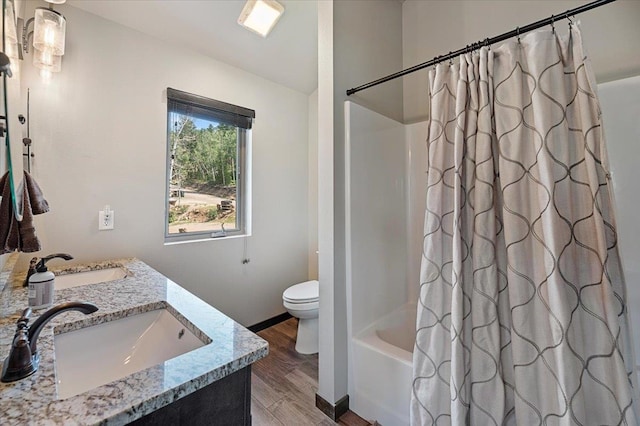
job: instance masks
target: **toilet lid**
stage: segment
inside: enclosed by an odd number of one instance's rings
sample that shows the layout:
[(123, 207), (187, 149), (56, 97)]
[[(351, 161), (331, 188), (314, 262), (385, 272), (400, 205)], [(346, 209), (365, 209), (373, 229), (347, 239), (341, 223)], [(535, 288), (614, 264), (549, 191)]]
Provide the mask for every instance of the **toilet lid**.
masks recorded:
[(319, 283), (316, 279), (298, 284), (292, 286), (285, 290), (283, 294), (283, 299), (288, 302), (293, 303), (306, 303), (316, 301), (319, 299)]

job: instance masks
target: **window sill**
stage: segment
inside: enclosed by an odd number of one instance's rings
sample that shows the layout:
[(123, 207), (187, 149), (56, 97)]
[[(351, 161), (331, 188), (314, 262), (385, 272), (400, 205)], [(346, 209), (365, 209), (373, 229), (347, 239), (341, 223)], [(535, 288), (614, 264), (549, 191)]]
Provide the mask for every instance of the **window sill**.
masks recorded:
[(231, 235), (218, 237), (200, 238), (176, 241), (165, 241), (163, 245), (168, 246), (186, 244), (206, 242), (215, 241), (222, 241), (226, 240), (243, 238), (252, 236), (250, 234), (235, 234)]

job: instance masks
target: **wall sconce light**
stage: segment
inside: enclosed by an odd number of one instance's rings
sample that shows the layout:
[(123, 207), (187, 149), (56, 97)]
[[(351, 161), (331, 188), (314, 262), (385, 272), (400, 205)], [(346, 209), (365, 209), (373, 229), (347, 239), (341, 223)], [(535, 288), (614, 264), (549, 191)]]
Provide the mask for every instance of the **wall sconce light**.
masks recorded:
[[(33, 54), (33, 65), (46, 73), (57, 72), (61, 71), (61, 59), (65, 52), (65, 42), (66, 20), (62, 14), (52, 9), (54, 4), (62, 4), (67, 0), (44, 0), (50, 3), (49, 8), (40, 7), (36, 8), (34, 17), (27, 20), (22, 27), (21, 44), (20, 54), (29, 52), (29, 40), (32, 36)], [(29, 32), (29, 27), (33, 22), (33, 30)]]
[(13, 3), (7, 1), (4, 14), (5, 42), (6, 55), (13, 60), (16, 60), (20, 58), (19, 46), (14, 11)]
[(248, 0), (241, 12), (238, 23), (248, 29), (264, 37), (270, 32), (284, 12), (284, 6), (274, 0)]

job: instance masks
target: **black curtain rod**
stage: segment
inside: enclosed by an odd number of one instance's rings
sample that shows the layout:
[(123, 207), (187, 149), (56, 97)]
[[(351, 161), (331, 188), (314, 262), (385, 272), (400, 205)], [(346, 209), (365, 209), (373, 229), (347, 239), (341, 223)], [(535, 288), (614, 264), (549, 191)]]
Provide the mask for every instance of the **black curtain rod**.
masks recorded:
[(525, 26), (517, 28), (506, 33), (474, 43), (463, 48), (445, 55), (437, 57), (431, 60), (406, 69), (346, 91), (347, 97), (355, 93), (417, 71), (457, 57), (462, 54), (476, 50), (483, 46), (488, 46), (531, 31), (549, 25), (553, 25), (556, 20), (570, 17), (613, 2), (617, 0), (597, 0), (590, 3), (566, 11), (566, 12), (546, 18)]

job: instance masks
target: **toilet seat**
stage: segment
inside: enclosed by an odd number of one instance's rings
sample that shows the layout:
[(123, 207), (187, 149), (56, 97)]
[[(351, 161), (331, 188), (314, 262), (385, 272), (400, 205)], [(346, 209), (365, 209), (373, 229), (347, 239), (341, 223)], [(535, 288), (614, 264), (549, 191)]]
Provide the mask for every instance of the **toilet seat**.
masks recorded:
[(301, 303), (293, 303), (283, 299), (283, 305), (286, 309), (291, 310), (298, 312), (316, 310), (319, 308), (319, 303), (316, 299), (316, 301)]
[(283, 301), (293, 304), (308, 304), (318, 302), (319, 298), (319, 284), (317, 280), (313, 280), (291, 286), (283, 292)]

